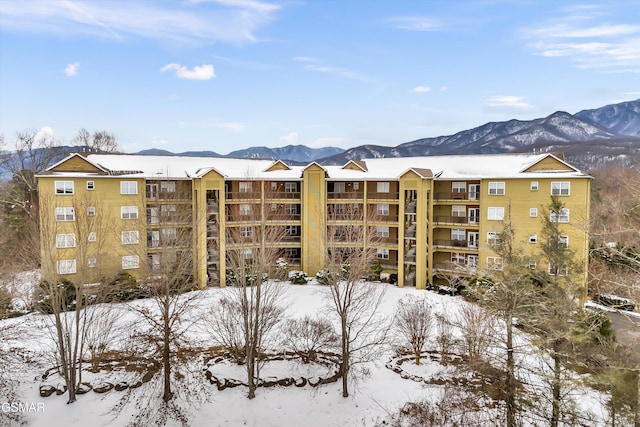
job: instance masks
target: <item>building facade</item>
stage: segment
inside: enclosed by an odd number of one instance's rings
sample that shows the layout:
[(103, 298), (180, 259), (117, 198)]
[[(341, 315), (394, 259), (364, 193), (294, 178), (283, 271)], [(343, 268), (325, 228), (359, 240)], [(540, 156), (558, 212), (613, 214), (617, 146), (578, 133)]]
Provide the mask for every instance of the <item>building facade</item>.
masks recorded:
[[(396, 158), (350, 161), (342, 166), (324, 166), (314, 163), (304, 166), (292, 166), (273, 160), (114, 154), (73, 154), (38, 175), (40, 202), (42, 270), (44, 279), (96, 282), (124, 270), (141, 279), (153, 274), (167, 257), (189, 256), (189, 276), (200, 286), (224, 286), (230, 251), (249, 257), (262, 248), (276, 248), (291, 268), (303, 270), (311, 276), (324, 267), (327, 251), (369, 245), (383, 273), (398, 275), (398, 285), (423, 288), (448, 274), (469, 274), (475, 270), (502, 268), (502, 260), (490, 247), (505, 220), (509, 218), (515, 230), (514, 242), (528, 256), (531, 269), (558, 270), (540, 257), (539, 243), (544, 213), (553, 195), (563, 203), (563, 211), (552, 219), (560, 223), (565, 243), (574, 252), (586, 290), (590, 177), (563, 161), (560, 156), (547, 153)], [(352, 242), (343, 230), (356, 224), (376, 238)]]

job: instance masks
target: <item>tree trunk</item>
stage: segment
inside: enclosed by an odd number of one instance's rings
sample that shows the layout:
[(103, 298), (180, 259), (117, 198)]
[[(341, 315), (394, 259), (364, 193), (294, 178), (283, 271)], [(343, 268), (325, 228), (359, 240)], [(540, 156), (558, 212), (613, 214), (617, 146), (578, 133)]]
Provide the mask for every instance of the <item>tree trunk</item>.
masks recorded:
[(342, 384), (343, 392), (342, 394), (345, 398), (349, 396), (348, 387), (349, 360), (349, 355), (348, 332), (345, 316), (342, 316), (341, 322), (342, 336), (341, 342), (342, 346), (342, 361), (340, 371), (341, 369)]
[(555, 340), (553, 351), (553, 363), (554, 375), (552, 387), (552, 410), (551, 427), (558, 427), (559, 423), (560, 413), (561, 387), (561, 363), (559, 353), (559, 343)]
[(169, 315), (169, 300), (168, 289), (165, 298), (165, 303), (163, 309), (165, 310), (164, 314), (163, 349), (162, 356), (164, 376), (163, 399), (166, 402), (172, 399), (173, 395), (171, 388), (171, 380), (170, 382), (171, 374), (170, 351), (170, 345), (171, 331)]
[(506, 403), (507, 427), (516, 427), (516, 406), (515, 397), (516, 393), (515, 374), (515, 367), (513, 343), (513, 320), (512, 316), (507, 316), (506, 329), (507, 367), (506, 390)]

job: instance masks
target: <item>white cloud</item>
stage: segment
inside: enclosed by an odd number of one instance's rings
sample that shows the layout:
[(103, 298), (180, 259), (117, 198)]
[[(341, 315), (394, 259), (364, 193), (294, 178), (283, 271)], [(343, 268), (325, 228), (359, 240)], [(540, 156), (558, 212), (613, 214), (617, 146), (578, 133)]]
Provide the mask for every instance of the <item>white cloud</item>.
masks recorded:
[(298, 133), (296, 132), (291, 132), (287, 135), (281, 136), (279, 139), (284, 142), (290, 144), (296, 144), (298, 141)]
[(195, 80), (207, 80), (211, 79), (215, 77), (215, 73), (213, 65), (209, 64), (204, 64), (200, 66), (195, 66), (191, 71), (187, 67), (176, 63), (171, 63), (164, 66), (160, 69), (161, 72), (174, 71), (177, 77), (179, 78)]
[(487, 102), (488, 106), (493, 107), (507, 107), (521, 109), (527, 109), (534, 108), (529, 104), (522, 101), (526, 98), (519, 96), (507, 96), (497, 95), (495, 96), (491, 96), (487, 98)]
[(446, 86), (442, 86), (440, 89), (440, 91), (444, 91), (448, 90), (448, 87)]
[(87, 35), (120, 40), (132, 37), (140, 37), (182, 44), (226, 42), (240, 45), (256, 41), (254, 33), (272, 21), (280, 6), (266, 2), (247, 0), (217, 0), (209, 1), (165, 2), (153, 1), (119, 2), (89, 1), (3, 1), (0, 10), (4, 30), (19, 32), (40, 32), (48, 34), (73, 34), (81, 37)]
[(431, 87), (427, 86), (419, 85), (421, 86), (417, 86), (411, 90), (415, 93), (425, 93), (431, 91), (432, 89)]
[(586, 69), (597, 69), (612, 72), (640, 72), (640, 26), (635, 22), (630, 24), (622, 22), (601, 24), (602, 20), (608, 18), (606, 9), (594, 7), (564, 10), (564, 14), (536, 28), (529, 28), (521, 30), (521, 35), (530, 40), (529, 45), (535, 54), (543, 57), (566, 58), (573, 62), (577, 68)]
[(59, 138), (52, 128), (47, 126), (44, 126), (37, 132), (34, 138), (37, 141), (59, 141)]
[(63, 71), (66, 75), (70, 77), (75, 76), (78, 74), (78, 69), (80, 65), (79, 61), (74, 63), (71, 63), (67, 65)]
[(413, 16), (415, 17), (399, 17), (391, 19), (390, 21), (395, 24), (396, 28), (404, 30), (415, 31), (439, 31), (442, 27), (442, 23), (438, 22), (438, 21), (431, 18), (425, 17)]

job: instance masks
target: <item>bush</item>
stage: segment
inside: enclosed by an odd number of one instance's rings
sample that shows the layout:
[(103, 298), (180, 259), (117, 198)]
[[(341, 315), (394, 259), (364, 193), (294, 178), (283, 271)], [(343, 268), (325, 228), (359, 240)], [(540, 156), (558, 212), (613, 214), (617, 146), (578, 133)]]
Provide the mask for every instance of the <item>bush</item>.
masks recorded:
[(36, 310), (37, 310), (45, 314), (52, 314), (54, 311), (54, 307), (52, 304), (52, 299), (59, 299), (59, 311), (68, 311), (75, 310), (77, 301), (76, 296), (76, 287), (72, 282), (66, 279), (62, 279), (58, 284), (52, 285), (46, 281), (41, 281), (35, 293), (36, 305)]
[(389, 283), (393, 284), (397, 284), (398, 282), (398, 275), (397, 273), (393, 273), (389, 275)]
[(289, 266), (287, 262), (284, 258), (278, 258), (276, 261), (276, 279), (279, 280), (286, 280), (288, 275), (288, 270)]
[(628, 311), (633, 311), (635, 308), (635, 302), (629, 298), (625, 298), (610, 294), (596, 294), (593, 298), (595, 302), (618, 309)]
[(3, 288), (0, 288), (0, 319), (8, 317), (11, 310), (11, 306), (12, 298), (9, 292)]
[(293, 270), (288, 273), (288, 280), (293, 284), (307, 284), (308, 280), (307, 275), (305, 272), (297, 270)]
[[(256, 284), (258, 279), (258, 273), (253, 271), (252, 266), (246, 266), (244, 273), (244, 281), (241, 280), (241, 277), (238, 277), (236, 270), (230, 269), (226, 271), (226, 282), (227, 286), (252, 286)], [(268, 278), (268, 273), (262, 273), (262, 277), (261, 282), (265, 282)]]
[(325, 285), (329, 285), (333, 283), (334, 283), (334, 275), (330, 270), (326, 269), (322, 269), (316, 273), (316, 279), (320, 284)]
[(140, 285), (134, 277), (129, 272), (122, 271), (115, 276), (111, 281), (107, 283), (107, 301), (114, 302), (124, 302), (142, 298), (150, 297), (151, 292), (150, 288)]

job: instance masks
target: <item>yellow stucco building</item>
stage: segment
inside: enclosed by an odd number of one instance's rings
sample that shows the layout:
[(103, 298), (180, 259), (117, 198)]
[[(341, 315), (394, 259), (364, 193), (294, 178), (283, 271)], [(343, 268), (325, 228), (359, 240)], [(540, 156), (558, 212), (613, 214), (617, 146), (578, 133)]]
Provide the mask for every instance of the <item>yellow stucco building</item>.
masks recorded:
[[(277, 248), (291, 268), (303, 270), (311, 277), (324, 266), (328, 244), (350, 246), (364, 243), (340, 241), (340, 228), (357, 223), (376, 236), (372, 248), (385, 274), (397, 273), (399, 286), (425, 287), (447, 273), (455, 273), (461, 265), (466, 271), (502, 268), (502, 261), (491, 249), (491, 243), (508, 215), (515, 229), (515, 242), (528, 256), (531, 269), (549, 269), (549, 265), (539, 254), (543, 212), (553, 194), (566, 206), (558, 217), (566, 244), (574, 251), (586, 287), (590, 177), (563, 161), (561, 157), (547, 153), (365, 159), (338, 166), (324, 166), (314, 163), (304, 166), (293, 166), (274, 160), (114, 154), (71, 155), (38, 175), (40, 200), (42, 268), (44, 279), (54, 280), (63, 276), (72, 281), (94, 282), (124, 270), (141, 279), (154, 273), (169, 243), (191, 258), (191, 277), (201, 286), (224, 286), (228, 251), (242, 251), (250, 257), (253, 249), (267, 246)], [(251, 239), (256, 228), (279, 227), (282, 237), (272, 241)]]

